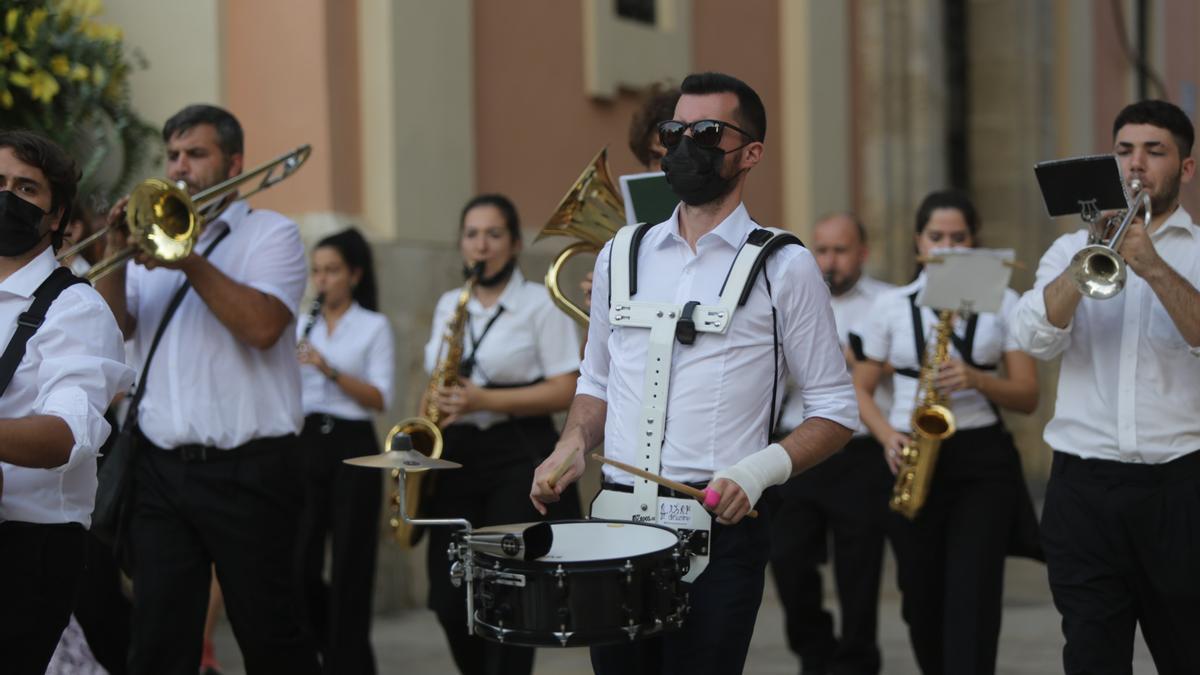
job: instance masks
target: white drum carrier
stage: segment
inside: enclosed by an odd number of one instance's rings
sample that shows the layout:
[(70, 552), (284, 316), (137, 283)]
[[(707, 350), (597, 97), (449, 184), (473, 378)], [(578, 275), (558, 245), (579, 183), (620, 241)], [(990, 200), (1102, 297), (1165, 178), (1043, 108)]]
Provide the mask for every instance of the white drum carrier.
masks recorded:
[[(610, 253), (609, 294), (609, 319), (612, 326), (647, 329), (650, 333), (646, 364), (638, 438), (641, 445), (631, 449), (637, 456), (631, 463), (650, 473), (661, 474), (661, 452), (664, 436), (673, 349), (677, 341), (686, 346), (693, 344), (700, 333), (725, 333), (732, 321), (736, 308), (745, 304), (758, 274), (773, 251), (787, 244), (802, 244), (794, 234), (775, 228), (760, 228), (753, 230), (733, 261), (716, 304), (706, 305), (693, 301), (682, 304), (635, 301), (631, 299), (637, 292), (637, 260), (639, 244), (651, 226), (644, 224), (624, 227), (615, 234)], [(708, 564), (711, 515), (701, 504), (693, 499), (660, 496), (657, 484), (643, 478), (635, 478), (632, 493), (602, 490), (592, 503), (591, 516), (663, 525), (676, 529), (693, 557), (685, 581), (694, 581)], [(775, 396), (773, 392), (771, 419), (774, 420)], [(778, 335), (773, 339), (777, 351)]]

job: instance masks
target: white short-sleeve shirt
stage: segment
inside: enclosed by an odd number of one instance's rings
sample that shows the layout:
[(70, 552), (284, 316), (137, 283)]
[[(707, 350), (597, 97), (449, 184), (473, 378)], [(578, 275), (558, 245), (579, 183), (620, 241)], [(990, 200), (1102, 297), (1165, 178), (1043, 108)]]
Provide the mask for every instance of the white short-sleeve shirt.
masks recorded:
[[(385, 410), (390, 406), (393, 394), (394, 348), (392, 331), (387, 317), (380, 313), (366, 309), (354, 302), (337, 322), (331, 334), (322, 315), (318, 314), (307, 339), (310, 346), (322, 355), (329, 366), (343, 373), (364, 381), (379, 390), (382, 396)], [(319, 413), (350, 420), (370, 420), (374, 412), (362, 406), (314, 366), (303, 365), (301, 369), (303, 410), (305, 414)], [(302, 339), (303, 325), (297, 324), (297, 338)]]
[[(225, 327), (194, 290), (188, 292), (168, 325), (152, 361), (139, 386), (148, 386), (139, 406), (139, 428), (152, 443), (164, 449), (192, 443), (230, 449), (254, 439), (298, 433), (302, 425), (299, 365), (295, 355), (296, 333), (290, 326), (273, 345), (263, 351), (242, 342)], [(307, 281), (307, 261), (297, 225), (277, 212), (251, 208), (243, 201), (236, 202), (202, 232), (195, 249), (202, 253), (227, 225), (231, 232), (209, 256), (209, 261), (233, 280), (279, 299), (295, 318)], [(127, 269), (127, 311), (136, 318), (135, 347), (144, 358), (172, 296), (185, 280), (184, 272), (159, 267), (152, 270), (131, 262)]]
[[(924, 286), (926, 276), (922, 273), (915, 282), (880, 293), (871, 308), (861, 336), (865, 356), (873, 360), (891, 364), (894, 368), (920, 372), (920, 361), (914, 340), (911, 297)], [(1019, 350), (1015, 337), (1009, 329), (1009, 319), (1019, 297), (1010, 289), (1006, 289), (1000, 312), (978, 314), (972, 352), (972, 361), (979, 366), (999, 365), (1005, 352)], [(949, 403), (959, 429), (981, 428), (997, 423), (999, 419), (987, 397), (975, 390), (964, 390), (951, 393)], [(912, 415), (918, 383), (917, 379), (897, 373), (894, 377), (894, 399), (888, 421), (897, 431), (910, 432)], [(936, 311), (926, 307), (920, 307), (924, 337), (920, 344), (928, 346), (938, 319)], [(955, 335), (965, 339), (967, 321), (957, 316), (953, 324)], [(949, 347), (950, 357), (963, 359), (953, 339)]]
[[(577, 371), (580, 365), (578, 330), (574, 321), (554, 305), (545, 287), (525, 279), (519, 269), (515, 269), (497, 303), (485, 309), (473, 295), (467, 303), (468, 319), (464, 332), (464, 359), (475, 357), (471, 380), (475, 385), (520, 385)], [(453, 314), (460, 291), (456, 289), (443, 293), (436, 306), (430, 339), (425, 348), (424, 370), (430, 374), (443, 353), (446, 328)], [(506, 415), (489, 411), (475, 411), (459, 417), (456, 423), (474, 425), (484, 429), (507, 419)], [(474, 341), (481, 337), (478, 350), (474, 350)], [(496, 321), (483, 333), (494, 317)]]

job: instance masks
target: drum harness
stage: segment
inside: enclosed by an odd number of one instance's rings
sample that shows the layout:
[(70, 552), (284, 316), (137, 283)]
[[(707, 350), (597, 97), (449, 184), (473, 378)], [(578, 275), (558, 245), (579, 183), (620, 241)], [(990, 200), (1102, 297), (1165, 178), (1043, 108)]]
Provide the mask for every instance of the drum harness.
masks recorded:
[[(632, 448), (636, 455), (635, 466), (652, 473), (661, 474), (661, 451), (665, 438), (665, 426), (673, 350), (676, 342), (685, 346), (692, 346), (700, 333), (725, 334), (732, 322), (736, 309), (744, 305), (754, 287), (756, 278), (774, 251), (788, 244), (804, 245), (797, 236), (781, 229), (760, 227), (752, 231), (736, 255), (723, 283), (717, 303), (709, 305), (694, 301), (679, 304), (631, 300), (637, 294), (637, 262), (640, 245), (651, 224), (629, 225), (618, 231), (611, 246), (609, 265), (609, 319), (612, 326), (650, 330), (638, 432), (640, 447)], [(604, 489), (592, 502), (592, 516), (655, 523), (675, 529), (692, 558), (690, 569), (683, 581), (692, 582), (706, 569), (710, 555), (711, 515), (694, 499), (660, 496), (657, 484), (643, 478), (635, 478), (632, 493)], [(774, 424), (779, 383), (779, 342), (776, 311), (772, 299), (771, 303), (775, 376), (773, 381), (771, 410), (768, 425)], [(770, 283), (764, 271), (767, 294), (771, 295)]]

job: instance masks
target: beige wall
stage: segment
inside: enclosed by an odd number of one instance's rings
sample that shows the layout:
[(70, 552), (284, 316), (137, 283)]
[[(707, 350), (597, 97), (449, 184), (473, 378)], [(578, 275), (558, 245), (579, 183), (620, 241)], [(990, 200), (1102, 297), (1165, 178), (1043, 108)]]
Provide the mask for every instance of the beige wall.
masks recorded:
[[(512, 197), (522, 215), (527, 232), (537, 232), (581, 170), (600, 147), (607, 145), (613, 172), (618, 175), (642, 170), (627, 148), (628, 123), (639, 102), (636, 95), (626, 91), (607, 101), (592, 99), (585, 93), (583, 52), (581, 47), (582, 3), (553, 0), (509, 0), (505, 2), (476, 2), (474, 20), (476, 183), (477, 191), (500, 191)], [(778, 26), (778, 0), (748, 0), (737, 3), (698, 0), (693, 3), (692, 70), (719, 69), (742, 77), (762, 95), (768, 112), (768, 153), (749, 181), (747, 200), (753, 216), (766, 226), (782, 224), (782, 204), (780, 194), (781, 153), (776, 124), (780, 118)], [(675, 84), (687, 73), (677, 73)]]
[(225, 75), (228, 108), (237, 116), (245, 129), (247, 169), (303, 144), (312, 144), (313, 152), (305, 167), (286, 182), (255, 198), (254, 205), (296, 215), (308, 213), (353, 212), (360, 210), (360, 155), (357, 99), (358, 79), (355, 40), (357, 0), (261, 0), (226, 3), (222, 24), (227, 64)]

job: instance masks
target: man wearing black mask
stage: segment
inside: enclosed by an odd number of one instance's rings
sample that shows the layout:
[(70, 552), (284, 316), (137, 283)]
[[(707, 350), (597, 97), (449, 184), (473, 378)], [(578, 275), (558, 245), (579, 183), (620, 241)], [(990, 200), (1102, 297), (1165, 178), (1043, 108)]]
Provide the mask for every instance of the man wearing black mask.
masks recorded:
[(103, 415), (113, 397), (131, 384), (133, 371), (124, 364), (120, 331), (102, 298), (89, 286), (58, 265), (51, 244), (59, 242), (75, 192), (78, 172), (75, 164), (54, 142), (26, 131), (0, 132), (0, 336), (6, 338), (0, 363), (0, 578), (5, 582), (4, 600), (0, 604), (0, 655), (5, 673), (43, 673), (72, 611), (79, 575), (83, 568), (86, 529), (90, 525), (96, 486), (96, 454), (111, 430)]
[[(857, 404), (839, 345), (827, 287), (812, 254), (797, 244), (793, 235), (757, 227), (741, 200), (746, 177), (763, 156), (766, 116), (759, 96), (745, 83), (727, 75), (706, 72), (684, 78), (673, 119), (659, 123), (660, 142), (668, 150), (661, 167), (682, 203), (663, 224), (622, 229), (596, 259), (587, 349), (570, 413), (555, 451), (535, 472), (530, 498), (540, 511), (583, 473), (584, 451), (604, 444), (605, 455), (699, 489), (707, 487), (709, 515), (673, 494), (605, 466), (603, 489), (593, 504), (592, 515), (644, 521), (666, 503), (688, 511), (687, 530), (710, 532), (708, 549), (693, 557), (687, 577), (690, 608), (680, 630), (647, 639), (591, 649), (596, 673), (741, 673), (761, 599), (770, 544), (768, 505), (759, 500), (764, 490), (818, 464), (845, 444), (858, 420)], [(784, 379), (792, 374), (807, 418), (778, 443), (767, 443)], [(760, 517), (746, 518), (756, 506)]]

